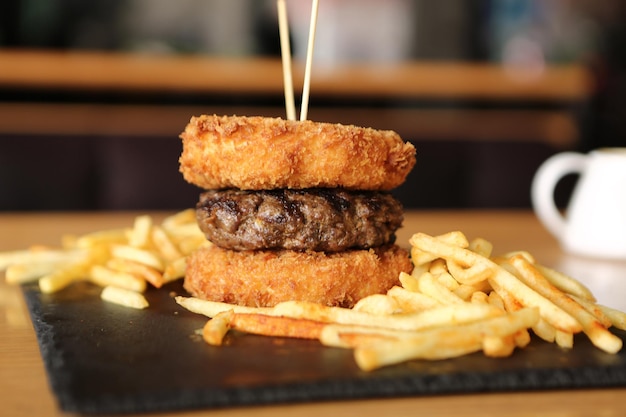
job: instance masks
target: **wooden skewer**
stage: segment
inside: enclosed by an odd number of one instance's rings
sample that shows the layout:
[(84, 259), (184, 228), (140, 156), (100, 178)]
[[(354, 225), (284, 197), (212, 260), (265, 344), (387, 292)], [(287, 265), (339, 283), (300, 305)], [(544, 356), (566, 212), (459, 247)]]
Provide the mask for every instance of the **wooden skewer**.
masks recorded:
[(313, 53), (315, 40), (316, 26), (319, 0), (313, 0), (312, 3), (311, 16), (310, 20), (309, 35), (307, 50), (304, 82), (301, 106), (300, 118), (301, 122), (307, 119), (308, 107), (310, 91), (310, 83), (312, 63)]
[(277, 5), (279, 29), (284, 83), (284, 90), (286, 110), (286, 116), (288, 120), (296, 120), (296, 115), (294, 95), (293, 81), (291, 65), (291, 54), (288, 23), (286, 4), (285, 0), (277, 0)]

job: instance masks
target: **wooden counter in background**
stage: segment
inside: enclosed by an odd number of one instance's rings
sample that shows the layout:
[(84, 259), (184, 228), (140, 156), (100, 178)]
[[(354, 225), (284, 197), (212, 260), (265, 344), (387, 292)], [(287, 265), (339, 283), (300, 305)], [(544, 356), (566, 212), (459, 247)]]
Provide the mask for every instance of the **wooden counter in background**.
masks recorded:
[[(25, 51), (0, 51), (0, 86), (102, 90), (187, 91), (208, 93), (283, 94), (282, 64), (278, 58), (225, 58), (201, 56), (182, 56), (115, 53)], [(329, 97), (446, 98), (458, 99), (463, 98), (511, 100), (528, 99), (551, 100), (582, 100), (588, 95), (590, 86), (587, 74), (579, 65), (547, 67), (542, 71), (510, 70), (499, 65), (450, 62), (405, 62), (394, 64), (343, 65), (332, 67), (318, 66), (314, 68), (311, 84), (311, 93)], [(300, 91), (304, 72), (300, 63), (295, 63), (293, 68), (296, 91)]]
[[(396, 64), (341, 65), (334, 67), (316, 66), (313, 71), (311, 94), (313, 100), (321, 98), (332, 104), (310, 109), (310, 119), (396, 129), (411, 139), (534, 140), (562, 147), (571, 146), (578, 138), (577, 127), (568, 109), (559, 108), (539, 111), (533, 109), (419, 108), (409, 105), (414, 100), (502, 102), (508, 104), (517, 102), (580, 103), (589, 96), (591, 85), (587, 72), (578, 65), (548, 67), (539, 72), (512, 70), (498, 65), (450, 62), (404, 62)], [(283, 91), (282, 68), (278, 58), (232, 58), (115, 53), (0, 50), (0, 91), (20, 91), (91, 93), (95, 96), (105, 93), (191, 94), (210, 98), (234, 96), (255, 98), (270, 97), (279, 102)], [(263, 106), (234, 105), (228, 102), (215, 105), (176, 106), (157, 103), (121, 106), (98, 103), (83, 104), (6, 102), (0, 99), (0, 133), (103, 134), (128, 134), (132, 135), (177, 134), (190, 115), (199, 113), (252, 114), (282, 117), (284, 109), (277, 105)], [(296, 94), (301, 90), (303, 72), (301, 63), (294, 63), (294, 79)], [(385, 102), (386, 108), (368, 108), (357, 103), (380, 99)], [(351, 105), (333, 108), (333, 100), (351, 100)], [(409, 103), (395, 106), (396, 102)]]

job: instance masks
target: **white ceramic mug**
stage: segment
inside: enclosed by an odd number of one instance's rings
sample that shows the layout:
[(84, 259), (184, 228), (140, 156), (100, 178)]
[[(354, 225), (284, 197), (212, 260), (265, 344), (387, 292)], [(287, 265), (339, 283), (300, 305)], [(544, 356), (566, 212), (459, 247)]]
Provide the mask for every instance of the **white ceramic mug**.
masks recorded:
[[(601, 148), (586, 154), (567, 152), (554, 155), (543, 163), (535, 174), (531, 189), (531, 197), (534, 210), (540, 220), (549, 231), (558, 239), (565, 250), (572, 253), (603, 258), (626, 259), (626, 148)], [(580, 174), (565, 214), (561, 214), (554, 201), (554, 190), (558, 181), (567, 174)]]

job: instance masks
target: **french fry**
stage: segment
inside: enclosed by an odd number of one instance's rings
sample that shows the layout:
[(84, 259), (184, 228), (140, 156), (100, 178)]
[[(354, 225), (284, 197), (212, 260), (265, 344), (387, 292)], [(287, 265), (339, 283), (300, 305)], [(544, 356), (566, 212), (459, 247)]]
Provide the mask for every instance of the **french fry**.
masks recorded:
[(162, 275), (163, 283), (170, 282), (184, 277), (186, 272), (187, 259), (183, 256), (167, 264), (164, 271)]
[(514, 294), (519, 303), (528, 307), (538, 307), (541, 312), (541, 316), (552, 325), (564, 331), (576, 333), (582, 330), (582, 326), (574, 318), (540, 294), (522, 282), (512, 274), (503, 268), (497, 268), (495, 273), (489, 280), (490, 284), (498, 294)]
[(520, 330), (514, 334), (514, 341), (517, 347), (522, 348), (528, 345), (531, 341), (530, 332), (526, 329), (522, 329)]
[(564, 292), (589, 301), (594, 303), (596, 300), (594, 296), (588, 288), (578, 281), (558, 271), (535, 263), (534, 265), (549, 282), (558, 289)]
[(153, 221), (151, 216), (147, 215), (142, 215), (136, 217), (134, 221), (134, 225), (129, 235), (128, 240), (128, 245), (133, 247), (140, 248), (147, 248), (150, 243), (150, 233), (153, 226)]
[(12, 264), (6, 268), (5, 275), (6, 282), (10, 284), (20, 284), (35, 281), (43, 276), (48, 275), (68, 264), (68, 262), (40, 262), (36, 263)]
[(464, 302), (462, 299), (443, 285), (430, 273), (424, 273), (418, 280), (418, 288), (420, 292), (427, 295), (443, 304), (459, 304)]
[[(520, 256), (524, 258), (529, 262), (532, 264), (536, 263), (535, 257), (527, 251), (519, 250), (515, 251), (508, 252), (496, 258), (496, 260), (503, 261), (505, 261), (515, 256)], [(498, 263), (500, 262), (495, 262)]]
[[(523, 307), (512, 295), (506, 292), (497, 293), (491, 290), (489, 300), (490, 300), (490, 304), (494, 305), (498, 304), (501, 300), (504, 310), (508, 312), (513, 312), (521, 310)], [(528, 345), (531, 340), (530, 335), (527, 329), (518, 331), (515, 335), (515, 342), (518, 347), (523, 347)], [(496, 297), (500, 301), (494, 301)], [(542, 322), (541, 317), (538, 322)]]
[(322, 329), (319, 338), (320, 342), (326, 346), (345, 348), (350, 348), (363, 347), (380, 343), (398, 341), (412, 337), (415, 333), (404, 331), (370, 326), (338, 324), (331, 323), (325, 325)]
[(38, 282), (41, 293), (53, 293), (66, 287), (76, 281), (85, 279), (92, 265), (104, 263), (109, 257), (108, 249), (104, 246), (93, 246), (88, 250), (84, 259), (66, 265), (60, 269), (56, 270), (51, 273), (40, 278)]
[(470, 300), (471, 303), (484, 304), (489, 304), (489, 298), (487, 294), (481, 291), (476, 291), (471, 295)]
[(359, 325), (336, 324), (330, 323), (324, 326), (321, 332), (319, 339), (321, 343), (327, 346), (355, 349), (357, 348), (378, 347), (398, 344), (399, 343), (418, 343), (431, 336), (436, 335), (440, 336), (451, 330), (443, 326), (435, 328), (421, 330), (417, 332), (392, 329)]
[(460, 284), (458, 288), (454, 291), (459, 297), (465, 301), (468, 301), (473, 293), (477, 291), (482, 291), (480, 292), (488, 293), (492, 291), (492, 289), (487, 281), (485, 281), (472, 285), (464, 284)]
[(419, 292), (419, 278), (421, 275), (419, 276), (412, 274), (411, 275), (404, 272), (399, 273), (399, 280), (403, 288), (409, 291), (415, 292)]
[(85, 278), (91, 266), (90, 262), (83, 261), (75, 263), (53, 272), (40, 278), (38, 282), (41, 293), (48, 294), (53, 293), (65, 288), (74, 282)]
[(485, 262), (477, 262), (469, 267), (465, 268), (453, 260), (449, 260), (447, 263), (448, 269), (456, 281), (463, 284), (472, 285), (476, 285), (487, 280), (487, 279), (493, 272), (492, 266)]
[(169, 232), (178, 229), (182, 226), (185, 226), (189, 224), (195, 225), (197, 229), (197, 227), (195, 210), (190, 208), (191, 209), (186, 209), (173, 214), (165, 218), (161, 223), (163, 228)]
[[(595, 346), (609, 353), (616, 353), (621, 349), (622, 345), (621, 339), (610, 332), (591, 314), (582, 306), (552, 285), (549, 281), (540, 274), (536, 268), (522, 256), (514, 256), (510, 261), (513, 266), (519, 271), (521, 278), (534, 287), (536, 291), (551, 301), (576, 319), (582, 328), (582, 330), (589, 338)], [(551, 322), (558, 330), (571, 333), (576, 333), (576, 331), (565, 329), (559, 326), (546, 318), (546, 320)]]
[[(324, 327), (320, 336), (321, 343), (327, 346), (346, 348), (357, 348), (405, 341), (416, 343), (422, 341), (422, 337), (430, 337), (434, 335), (445, 335), (447, 331), (472, 331), (473, 326), (489, 326), (488, 318), (484, 321), (470, 325), (463, 325), (456, 328), (452, 326), (446, 326), (414, 332), (367, 326), (353, 325), (329, 324)], [(480, 332), (472, 337), (476, 342), (470, 351), (479, 350), (478, 339), (483, 338), (483, 350), (486, 344), (491, 356), (509, 356), (515, 347), (515, 336), (519, 333), (529, 335), (523, 328), (506, 336), (482, 336)], [(485, 342), (486, 338), (498, 339)], [(527, 320), (534, 321), (531, 315)], [(527, 344), (521, 344), (521, 348)], [(526, 312), (522, 314), (533, 314)]]
[[(430, 238), (446, 246), (460, 248), (466, 248), (470, 245), (463, 233), (459, 231), (455, 231), (440, 235)], [(412, 246), (411, 251), (411, 258), (415, 266), (421, 265), (432, 261), (442, 256), (436, 255), (440, 252), (434, 251), (426, 250), (420, 245), (415, 244), (411, 239), (410, 242)], [(420, 235), (427, 236), (427, 235), (419, 233), (413, 236)]]
[(127, 239), (127, 233), (128, 229), (114, 229), (110, 230), (105, 230), (91, 233), (78, 237), (75, 243), (77, 248), (92, 248), (98, 246), (126, 243)]
[(588, 300), (574, 295), (568, 294), (568, 296), (585, 309), (597, 319), (607, 329), (613, 325), (611, 320), (604, 312), (601, 307), (594, 302)]
[(5, 270), (10, 266), (16, 264), (22, 264), (55, 263), (71, 263), (85, 258), (89, 252), (81, 249), (65, 250), (41, 249), (30, 250), (21, 250), (5, 252), (0, 253), (0, 270)]
[(248, 333), (255, 334), (279, 337), (284, 337), (306, 339), (318, 339), (322, 330), (326, 323), (320, 322), (313, 320), (261, 314), (239, 313), (234, 313), (230, 323), (232, 328), (238, 330)]
[(409, 331), (430, 328), (450, 324), (461, 324), (496, 316), (501, 315), (502, 311), (487, 304), (481, 305), (466, 303), (447, 305), (415, 313), (380, 316), (338, 307), (329, 307), (307, 302), (289, 301), (275, 305), (272, 310), (274, 315), (296, 318), (300, 318), (328, 323), (359, 325)]
[(611, 322), (613, 326), (621, 330), (626, 330), (626, 313), (603, 305), (597, 305), (597, 306)]
[(236, 313), (248, 313), (253, 314), (260, 313), (268, 315), (273, 314), (273, 309), (269, 308), (260, 308), (241, 306), (226, 303), (203, 300), (198, 298), (192, 297), (176, 296), (175, 301), (184, 308), (192, 312), (212, 318), (221, 312), (232, 310)]
[(510, 356), (513, 352), (516, 346), (517, 346), (514, 339), (514, 334), (511, 334), (503, 337), (495, 336), (485, 336), (482, 341), (482, 349), (484, 354), (489, 357), (505, 357)]
[(379, 343), (356, 348), (354, 353), (356, 362), (362, 370), (371, 370), (379, 367), (401, 362), (411, 359), (443, 359), (458, 356), (477, 351), (482, 349), (485, 336), (494, 337), (505, 337), (531, 326), (539, 319), (539, 311), (534, 308), (526, 308), (511, 314), (495, 317), (474, 323), (466, 324), (462, 326), (444, 327), (418, 332), (406, 339), (384, 343)]
[(164, 229), (158, 226), (153, 226), (151, 235), (153, 242), (162, 258), (167, 262), (171, 262), (182, 257), (182, 253), (178, 249), (164, 230)]
[(113, 257), (129, 260), (151, 267), (159, 271), (163, 271), (164, 267), (163, 262), (158, 255), (153, 252), (127, 245), (116, 244), (111, 247), (111, 253)]
[(115, 271), (101, 265), (92, 265), (88, 273), (90, 281), (97, 285), (102, 287), (113, 286), (137, 292), (144, 292), (146, 289), (146, 281), (143, 279), (129, 273), (117, 271)]
[(155, 287), (160, 288), (164, 283), (163, 275), (157, 270), (151, 267), (141, 263), (127, 259), (121, 258), (112, 258), (107, 262), (106, 266), (115, 271), (128, 274), (146, 281)]
[(558, 346), (562, 348), (569, 349), (573, 348), (574, 342), (574, 337), (572, 333), (565, 332), (560, 330), (556, 330), (555, 333), (555, 342)]
[(443, 274), (448, 272), (448, 269), (446, 263), (444, 259), (438, 258), (439, 259), (435, 259), (429, 263), (428, 272), (429, 272), (434, 275)]
[(490, 258), (492, 254), (493, 248), (493, 244), (485, 239), (481, 238), (476, 238), (469, 242), (468, 249), (486, 258)]
[(450, 291), (453, 292), (461, 285), (458, 281), (453, 278), (451, 274), (447, 270), (447, 268), (438, 273), (432, 271), (432, 267), (429, 273), (434, 276), (438, 282)]
[(233, 310), (229, 310), (218, 313), (214, 318), (208, 320), (203, 329), (202, 334), (204, 341), (211, 345), (218, 346), (222, 344), (224, 338), (231, 326), (231, 324), (234, 314)]
[(171, 237), (174, 241), (179, 242), (184, 239), (191, 238), (199, 238), (204, 241), (206, 241), (206, 238), (202, 231), (200, 230), (198, 225), (194, 222), (193, 224), (186, 224), (180, 225), (173, 227), (168, 227), (162, 226)]
[(357, 324), (378, 326), (381, 320), (387, 321), (387, 318), (382, 318), (373, 314), (336, 307), (330, 307), (323, 305), (310, 302), (298, 301), (286, 301), (278, 304), (272, 309), (275, 315), (312, 320), (328, 323), (336, 322), (342, 324)]
[(405, 288), (397, 286), (393, 286), (387, 293), (387, 296), (392, 297), (404, 312), (415, 312), (430, 309), (441, 306), (441, 303), (434, 299), (421, 293), (413, 291), (410, 291)]
[(511, 294), (507, 290), (502, 290), (497, 293), (502, 300), (506, 311), (508, 312), (512, 312), (520, 310), (524, 306)]
[(417, 233), (411, 236), (409, 241), (415, 251), (420, 254), (428, 254), (426, 255), (420, 255), (424, 258), (430, 258), (429, 262), (438, 258), (443, 258), (447, 260), (452, 260), (463, 267), (468, 267), (484, 259), (478, 255), (466, 249), (469, 244), (468, 242), (463, 246), (449, 243), (440, 237), (433, 237), (423, 233)]
[(476, 291), (480, 291), (480, 290), (473, 286), (465, 284), (461, 284), (458, 288), (453, 291), (456, 295), (464, 301), (468, 302), (471, 298), (471, 297)]
[(438, 235), (435, 238), (443, 243), (461, 248), (468, 248), (469, 244), (468, 240), (464, 233), (460, 231), (453, 231)]
[(427, 339), (410, 341), (389, 342), (385, 344), (372, 345), (365, 347), (356, 347), (354, 351), (354, 357), (355, 361), (360, 368), (365, 371), (370, 371), (382, 367), (416, 359), (439, 360), (457, 357), (479, 351), (482, 347), (482, 338), (473, 333), (467, 333), (453, 332), (449, 338)]
[(113, 286), (105, 286), (101, 293), (101, 299), (105, 301), (126, 307), (137, 309), (144, 309), (150, 306), (143, 294), (130, 290)]
[[(426, 263), (415, 265), (414, 266), (412, 271), (411, 274), (406, 274), (413, 277), (418, 278), (424, 273), (429, 272), (432, 262), (426, 262)], [(401, 275), (406, 273), (402, 272)]]
[(434, 257), (439, 257), (444, 258), (447, 262), (447, 267), (453, 277), (462, 284), (475, 284), (485, 280), (493, 273), (494, 265), (491, 261), (469, 250), (459, 246), (451, 245), (435, 237), (432, 237), (422, 233), (416, 233), (411, 237), (410, 242), (414, 247), (418, 247), (419, 250), (430, 254)]
[(195, 209), (188, 209), (174, 214), (164, 219), (161, 226), (182, 255), (188, 255), (202, 246), (210, 244), (198, 226), (195, 215)]
[(556, 340), (556, 328), (548, 322), (545, 319), (541, 318), (536, 325), (532, 326), (532, 329), (535, 334), (542, 339), (547, 342), (552, 343)]
[(198, 236), (186, 236), (179, 240), (177, 244), (180, 251), (185, 257), (198, 249), (203, 246), (211, 245), (212, 243), (208, 241), (204, 235)]
[(388, 315), (398, 313), (402, 311), (401, 307), (395, 299), (386, 295), (380, 294), (374, 294), (363, 298), (356, 303), (353, 308), (354, 311), (359, 311), (371, 314), (380, 315)]
[(490, 291), (488, 295), (488, 300), (489, 304), (493, 305), (505, 311), (505, 307), (504, 302), (501, 296), (501, 295), (494, 291)]

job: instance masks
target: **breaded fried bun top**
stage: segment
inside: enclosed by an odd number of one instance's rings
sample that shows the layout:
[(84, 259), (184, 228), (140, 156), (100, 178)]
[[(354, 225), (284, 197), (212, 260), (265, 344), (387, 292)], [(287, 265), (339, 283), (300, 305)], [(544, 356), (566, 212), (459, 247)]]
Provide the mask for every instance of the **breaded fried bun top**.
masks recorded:
[(403, 141), (398, 134), (392, 131), (309, 121), (292, 121), (274, 118), (204, 115), (192, 118), (181, 135), (183, 150), (179, 160), (180, 170), (186, 181), (205, 189), (239, 188), (245, 190), (265, 190), (281, 188), (301, 189), (318, 187), (369, 190), (390, 190), (402, 184), (415, 164), (415, 149), (412, 144)]

